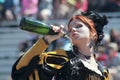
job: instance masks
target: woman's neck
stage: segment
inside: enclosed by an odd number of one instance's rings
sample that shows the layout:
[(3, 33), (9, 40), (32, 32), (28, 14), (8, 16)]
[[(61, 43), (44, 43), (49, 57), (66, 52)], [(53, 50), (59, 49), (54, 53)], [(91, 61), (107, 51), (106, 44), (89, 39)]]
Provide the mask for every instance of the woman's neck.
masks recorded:
[(94, 51), (93, 48), (85, 47), (81, 47), (79, 46), (77, 47), (79, 52), (78, 54), (82, 54), (86, 56), (90, 56), (93, 55)]

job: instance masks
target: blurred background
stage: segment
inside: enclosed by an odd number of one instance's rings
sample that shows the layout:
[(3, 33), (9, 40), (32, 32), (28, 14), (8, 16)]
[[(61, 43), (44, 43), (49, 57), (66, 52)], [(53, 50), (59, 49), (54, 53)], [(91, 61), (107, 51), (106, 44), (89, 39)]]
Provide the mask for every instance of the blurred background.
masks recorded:
[[(20, 21), (22, 17), (26, 16), (34, 19), (42, 21), (48, 24), (53, 24), (58, 25), (62, 24), (67, 27), (67, 22), (69, 18), (73, 15), (80, 13), (82, 11), (89, 11), (91, 10), (96, 11), (102, 15), (105, 14), (108, 18), (109, 22), (107, 26), (106, 26), (104, 30), (105, 32), (105, 36), (102, 43), (104, 43), (98, 48), (97, 59), (101, 64), (102, 64), (109, 68), (109, 69), (111, 76), (111, 80), (120, 80), (120, 0), (0, 0), (0, 80), (11, 80), (11, 71), (13, 63), (17, 60), (21, 53), (23, 53), (31, 47), (41, 35), (42, 38), (42, 35), (29, 32), (21, 30), (18, 26)], [(71, 45), (68, 39), (64, 37), (60, 39), (53, 42), (47, 50), (48, 51), (60, 48), (67, 50), (71, 49)]]

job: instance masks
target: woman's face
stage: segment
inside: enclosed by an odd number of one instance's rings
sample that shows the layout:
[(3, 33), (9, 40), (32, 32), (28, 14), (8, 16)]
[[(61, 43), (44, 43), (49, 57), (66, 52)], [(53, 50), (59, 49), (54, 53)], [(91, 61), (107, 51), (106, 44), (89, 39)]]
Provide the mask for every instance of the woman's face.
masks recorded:
[(69, 25), (68, 30), (69, 36), (71, 40), (74, 45), (78, 45), (83, 44), (84, 45), (88, 43), (90, 38), (90, 31), (86, 24), (85, 24), (79, 19), (74, 19), (76, 20), (72, 20)]

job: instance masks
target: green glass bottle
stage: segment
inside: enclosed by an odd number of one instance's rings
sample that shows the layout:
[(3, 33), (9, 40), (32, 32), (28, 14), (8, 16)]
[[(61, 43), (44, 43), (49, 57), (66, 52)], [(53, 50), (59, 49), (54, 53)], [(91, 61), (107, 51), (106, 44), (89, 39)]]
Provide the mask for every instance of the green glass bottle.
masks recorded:
[(27, 18), (23, 17), (20, 22), (20, 23), (19, 27), (23, 30), (24, 30), (36, 33), (44, 35), (53, 35), (58, 34), (58, 32), (54, 32), (51, 28), (52, 27), (40, 21)]

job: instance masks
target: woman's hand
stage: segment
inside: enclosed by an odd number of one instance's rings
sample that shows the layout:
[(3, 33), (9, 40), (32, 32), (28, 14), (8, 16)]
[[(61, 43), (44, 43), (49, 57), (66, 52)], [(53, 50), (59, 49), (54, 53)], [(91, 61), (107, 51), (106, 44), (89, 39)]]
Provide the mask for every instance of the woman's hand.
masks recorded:
[(44, 38), (49, 44), (55, 40), (59, 39), (60, 38), (64, 35), (64, 30), (63, 32), (64, 26), (63, 25), (59, 26), (60, 27), (53, 25), (51, 25), (51, 26), (53, 30), (54, 31), (59, 33), (55, 35), (45, 35)]

